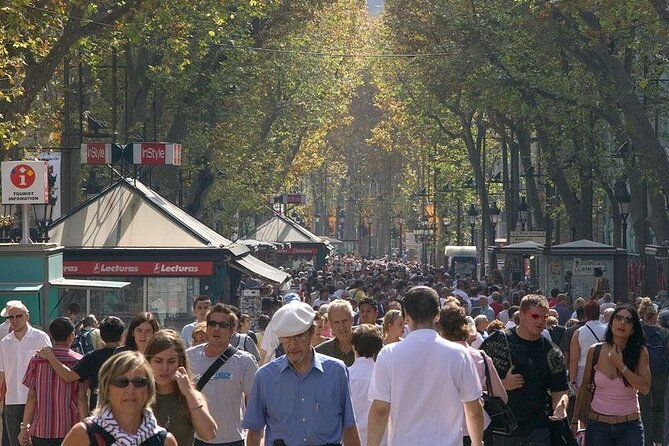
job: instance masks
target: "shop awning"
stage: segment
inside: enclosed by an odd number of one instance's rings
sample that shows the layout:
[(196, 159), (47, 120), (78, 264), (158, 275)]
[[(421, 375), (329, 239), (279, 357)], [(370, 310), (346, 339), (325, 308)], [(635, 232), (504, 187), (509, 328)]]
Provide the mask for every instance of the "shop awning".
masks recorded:
[(49, 282), (51, 286), (56, 288), (75, 289), (107, 290), (116, 290), (121, 289), (131, 284), (131, 282), (115, 281), (86, 280), (80, 279), (73, 279), (61, 278), (59, 279), (55, 279)]
[(42, 289), (43, 285), (42, 283), (0, 283), (0, 294), (28, 293), (34, 293), (38, 292)]
[(247, 255), (243, 257), (231, 260), (230, 265), (234, 268), (245, 273), (263, 278), (278, 284), (282, 284), (290, 278), (290, 275), (250, 255)]

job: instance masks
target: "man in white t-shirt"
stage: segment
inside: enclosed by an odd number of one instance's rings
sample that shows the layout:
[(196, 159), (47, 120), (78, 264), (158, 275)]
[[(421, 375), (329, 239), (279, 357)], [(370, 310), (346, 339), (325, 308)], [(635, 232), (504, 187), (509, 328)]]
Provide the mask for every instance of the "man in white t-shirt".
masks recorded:
[(29, 363), (37, 350), (46, 346), (52, 346), (49, 337), (44, 331), (33, 328), (29, 323), (29, 312), (26, 306), (20, 301), (9, 301), (0, 316), (5, 317), (9, 320), (12, 331), (0, 341), (0, 385), (6, 381), (7, 389), (3, 417), (11, 446), (19, 446), (18, 436), (20, 431), (23, 419), (23, 414), (29, 391), (27, 387), (23, 385), (23, 379)]
[[(465, 417), (472, 446), (482, 446), (483, 412), (480, 398), (482, 394), (480, 381), (471, 377), (478, 376), (474, 364), (466, 349), (462, 346), (445, 340), (438, 335), (434, 328), (439, 312), (438, 295), (434, 289), (424, 286), (417, 286), (408, 291), (404, 299), (405, 319), (411, 330), (403, 341), (385, 346), (378, 355), (372, 376), (368, 396), (372, 402), (368, 422), (368, 446), (379, 446), (387, 427), (389, 446), (420, 445), (433, 445), (457, 446), (462, 445), (463, 437), (462, 430), (452, 426), (461, 426)], [(425, 414), (439, 414), (439, 422), (435, 422), (434, 418)]]

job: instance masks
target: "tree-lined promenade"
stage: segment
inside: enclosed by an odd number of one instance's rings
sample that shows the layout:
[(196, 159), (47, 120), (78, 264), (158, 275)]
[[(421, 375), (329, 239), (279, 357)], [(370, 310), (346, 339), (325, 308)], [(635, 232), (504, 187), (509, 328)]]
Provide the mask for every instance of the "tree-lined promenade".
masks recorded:
[[(439, 229), (435, 245), (466, 238), (466, 207), (474, 203), (481, 211), (476, 222), (490, 245), (495, 237), (488, 217), (493, 201), (502, 209), (508, 232), (521, 228), (519, 208), (528, 203), (527, 229), (547, 230), (547, 241), (587, 238), (619, 246), (628, 239), (628, 248), (643, 255), (645, 245), (669, 240), (667, 202), (669, 161), (665, 149), (665, 66), (669, 37), (667, 5), (659, 1), (562, 3), (529, 1), (458, 2), (388, 1), (381, 16), (370, 16), (362, 2), (342, 1), (241, 2), (133, 0), (92, 5), (49, 0), (35, 4), (14, 0), (0, 8), (0, 159), (32, 157), (39, 147), (63, 148), (62, 203), (66, 210), (76, 205), (91, 169), (80, 167), (76, 149), (82, 141), (101, 139), (108, 142), (165, 141), (181, 143), (185, 149), (182, 169), (153, 170), (150, 181), (161, 193), (224, 234), (241, 234), (252, 227), (263, 206), (278, 193), (300, 191), (309, 196), (306, 204), (293, 209), (308, 226), (330, 236), (341, 210), (348, 216), (343, 239), (369, 238), (371, 254), (387, 254), (398, 231), (413, 229), (424, 216), (434, 225), (447, 215), (451, 224)], [(626, 190), (631, 194), (628, 234), (620, 234), (624, 218), (618, 205)], [(103, 126), (99, 133), (86, 126), (89, 116)]]

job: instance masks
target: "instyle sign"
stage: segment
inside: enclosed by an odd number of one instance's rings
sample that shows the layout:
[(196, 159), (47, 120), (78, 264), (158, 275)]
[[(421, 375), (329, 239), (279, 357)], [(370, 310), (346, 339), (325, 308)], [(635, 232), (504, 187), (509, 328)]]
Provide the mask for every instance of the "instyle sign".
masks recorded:
[(101, 142), (90, 142), (81, 144), (81, 163), (84, 164), (99, 165), (112, 164), (112, 144)]
[(181, 165), (181, 145), (172, 143), (145, 142), (145, 143), (132, 143), (133, 157), (133, 163), (141, 165)]
[(181, 277), (186, 276), (205, 276), (213, 274), (213, 262), (201, 261), (197, 262), (151, 261), (65, 261), (63, 265), (63, 275), (68, 276), (175, 276)]
[(2, 181), (2, 204), (39, 204), (48, 203), (48, 164), (44, 161), (7, 161), (1, 163)]

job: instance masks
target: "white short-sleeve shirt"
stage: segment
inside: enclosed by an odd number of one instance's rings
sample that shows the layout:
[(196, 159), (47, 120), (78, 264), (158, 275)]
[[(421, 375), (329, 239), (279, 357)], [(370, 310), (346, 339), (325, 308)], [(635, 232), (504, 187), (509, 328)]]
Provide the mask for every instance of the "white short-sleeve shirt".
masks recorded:
[[(373, 372), (368, 395), (369, 399), (384, 401), (390, 403), (390, 413), (388, 425), (388, 446), (427, 445), (461, 446), (463, 436), (462, 429), (464, 414), (463, 402), (473, 401), (481, 397), (482, 393), (477, 371), (471, 358), (465, 347), (441, 338), (434, 329), (419, 329), (409, 333), (405, 340), (385, 346), (379, 354)], [(439, 414), (439, 421), (435, 422), (434, 414)]]
[(29, 363), (37, 350), (43, 347), (52, 345), (48, 335), (44, 332), (28, 325), (26, 333), (20, 341), (15, 337), (15, 333), (11, 332), (0, 341), (0, 372), (4, 372), (7, 391), (5, 405), (11, 405), (26, 404), (29, 389), (22, 384), (23, 379)]

